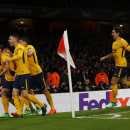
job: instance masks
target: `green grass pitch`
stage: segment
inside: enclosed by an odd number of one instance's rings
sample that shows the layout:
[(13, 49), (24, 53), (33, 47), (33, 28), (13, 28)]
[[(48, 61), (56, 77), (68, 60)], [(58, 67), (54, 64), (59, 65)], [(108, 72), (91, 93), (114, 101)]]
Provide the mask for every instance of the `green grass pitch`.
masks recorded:
[(42, 115), (36, 116), (28, 116), (21, 118), (5, 118), (7, 119), (1, 118), (0, 121), (0, 130), (129, 130), (130, 128), (130, 107), (122, 107), (120, 108), (106, 109), (94, 110), (82, 111), (76, 112), (76, 117), (79, 117), (77, 118), (72, 118), (70, 112), (62, 113), (58, 113), (53, 115), (49, 115), (41, 116)]

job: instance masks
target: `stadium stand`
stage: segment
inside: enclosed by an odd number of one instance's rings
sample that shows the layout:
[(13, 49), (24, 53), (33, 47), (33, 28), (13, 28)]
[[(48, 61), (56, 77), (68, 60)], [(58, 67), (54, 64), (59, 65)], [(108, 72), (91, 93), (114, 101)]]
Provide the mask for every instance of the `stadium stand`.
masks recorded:
[[(90, 83), (96, 85), (94, 80), (96, 75), (99, 71), (100, 68), (103, 67), (105, 72), (108, 76), (110, 82), (114, 66), (114, 61), (113, 59), (109, 59), (104, 62), (99, 61), (100, 57), (111, 52), (111, 48), (112, 40), (111, 35), (108, 33), (103, 33), (91, 32), (91, 33), (83, 31), (68, 31), (69, 37), (70, 47), (70, 51), (75, 63), (77, 68), (76, 69), (72, 69), (72, 76), (74, 91), (86, 91), (85, 88), (85, 81), (82, 80), (82, 72), (85, 73), (86, 79), (88, 78), (90, 81)], [(40, 65), (43, 69), (45, 78), (47, 78), (47, 72), (51, 72), (52, 74), (52, 68), (55, 67), (58, 69), (58, 72), (61, 78), (60, 86), (59, 87), (58, 92), (67, 92), (69, 91), (68, 84), (68, 80), (66, 66), (66, 61), (58, 56), (57, 54), (57, 50), (60, 39), (62, 35), (62, 32), (58, 31), (59, 32), (52, 32), (48, 31), (48, 33), (44, 31), (32, 32), (34, 31), (27, 30), (29, 31), (18, 30), (17, 33), (21, 36), (28, 36), (30, 40), (30, 44), (34, 45), (37, 51), (37, 53), (39, 60)], [(1, 30), (0, 35), (1, 39), (0, 42), (4, 44), (4, 45), (8, 47), (8, 41), (7, 43), (8, 36), (11, 32), (15, 32), (14, 31), (8, 32), (2, 32)], [(130, 34), (127, 34), (127, 39), (129, 43), (130, 40), (128, 36)], [(80, 89), (76, 86), (79, 86), (79, 85), (83, 86)], [(92, 90), (99, 90), (97, 89), (89, 89)], [(127, 56), (128, 60), (129, 56)]]

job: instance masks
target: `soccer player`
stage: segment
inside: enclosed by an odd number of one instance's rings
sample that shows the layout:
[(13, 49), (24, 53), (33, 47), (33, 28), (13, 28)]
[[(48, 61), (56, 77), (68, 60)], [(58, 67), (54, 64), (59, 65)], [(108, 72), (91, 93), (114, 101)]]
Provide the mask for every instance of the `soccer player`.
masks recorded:
[(25, 47), (27, 51), (28, 58), (29, 68), (31, 76), (31, 89), (33, 89), (33, 86), (37, 86), (38, 88), (43, 90), (44, 95), (45, 95), (48, 102), (51, 107), (51, 109), (49, 113), (49, 114), (53, 114), (56, 113), (56, 110), (55, 110), (53, 102), (52, 97), (46, 87), (46, 84), (44, 79), (42, 70), (40, 66), (39, 67), (38, 59), (37, 57), (35, 48), (31, 45), (28, 45), (29, 41), (30, 40), (26, 37), (21, 37), (19, 41), (19, 43)]
[(118, 104), (116, 104), (117, 88), (117, 84), (119, 81), (120, 80), (122, 85), (130, 86), (130, 80), (128, 83), (127, 78), (127, 61), (125, 57), (125, 54), (126, 50), (130, 52), (130, 46), (127, 42), (127, 41), (122, 38), (121, 37), (123, 33), (123, 30), (122, 29), (118, 27), (114, 27), (112, 31), (112, 36), (114, 40), (112, 47), (112, 53), (101, 58), (100, 60), (102, 61), (108, 58), (113, 57), (114, 57), (115, 61), (115, 67), (113, 75), (111, 81), (112, 88), (113, 98), (112, 102), (111, 102), (105, 106), (107, 107), (105, 108), (110, 108), (115, 106)]
[(1, 64), (0, 69), (1, 73), (0, 71), (0, 76), (4, 75), (5, 73), (5, 78), (2, 89), (1, 96), (2, 102), (4, 109), (5, 113), (1, 116), (0, 117), (1, 118), (6, 118), (11, 116), (9, 116), (9, 112), (8, 108), (9, 106), (9, 102), (10, 100), (12, 104), (14, 103), (12, 97), (9, 93), (12, 93), (13, 86), (14, 80), (15, 71), (13, 62), (7, 63), (9, 62), (5, 62), (6, 57), (7, 58), (10, 58), (11, 57), (9, 53), (6, 52), (7, 48), (6, 50), (3, 50), (3, 46), (1, 44), (0, 47), (0, 52)]
[(27, 53), (25, 47), (20, 44), (19, 43), (19, 36), (17, 34), (13, 34), (9, 36), (9, 40), (8, 41), (10, 45), (10, 46), (15, 48), (14, 51), (14, 56), (11, 58), (6, 58), (5, 62), (9, 62), (14, 61), (16, 66), (16, 75), (13, 87), (13, 97), (15, 106), (17, 110), (17, 115), (14, 117), (22, 117), (21, 104), (20, 106), (19, 93), (21, 89), (21, 94), (22, 94), (24, 98), (28, 99), (33, 102), (38, 104), (41, 107), (42, 111), (42, 115), (45, 115), (46, 111), (46, 105), (41, 102), (35, 97), (32, 95), (28, 94), (28, 91), (30, 83), (30, 72), (28, 68), (27, 55)]

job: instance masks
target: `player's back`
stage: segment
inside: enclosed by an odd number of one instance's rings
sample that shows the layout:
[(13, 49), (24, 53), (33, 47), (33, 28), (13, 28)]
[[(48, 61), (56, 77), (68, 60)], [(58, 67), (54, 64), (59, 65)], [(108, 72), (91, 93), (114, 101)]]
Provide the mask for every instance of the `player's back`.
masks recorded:
[(33, 55), (29, 56), (28, 57), (29, 68), (31, 76), (36, 75), (42, 72), (42, 70), (40, 66), (39, 65), (37, 56), (35, 48), (31, 45), (28, 45), (26, 48), (27, 53), (29, 50), (33, 50)]
[(113, 43), (112, 48), (112, 52), (115, 59), (115, 64), (116, 66), (127, 67), (127, 61), (125, 57), (126, 48), (128, 47), (128, 43), (126, 42), (127, 41), (122, 38), (120, 38), (120, 39), (114, 42)]
[(5, 65), (9, 65), (9, 72), (8, 70), (5, 74), (5, 79), (8, 81), (14, 81), (14, 74), (10, 74), (12, 73), (10, 72), (15, 73), (14, 63), (12, 61), (8, 63), (4, 61), (7, 59), (5, 58), (10, 58), (11, 57), (9, 53), (5, 53), (1, 55), (1, 61), (2, 69), (6, 68), (5, 67)]
[(18, 54), (18, 52), (19, 50), (21, 54), (22, 52), (22, 57), (18, 58), (20, 59), (15, 60), (16, 68), (16, 74), (19, 75), (29, 74), (30, 72), (28, 68), (27, 54), (26, 50), (24, 46), (20, 44), (18, 44), (14, 51), (14, 56)]

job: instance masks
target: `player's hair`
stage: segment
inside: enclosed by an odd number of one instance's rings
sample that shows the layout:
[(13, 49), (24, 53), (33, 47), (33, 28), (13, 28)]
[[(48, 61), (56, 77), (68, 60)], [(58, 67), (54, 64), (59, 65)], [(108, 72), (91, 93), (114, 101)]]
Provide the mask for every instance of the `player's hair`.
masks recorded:
[(4, 47), (1, 43), (0, 45), (0, 48), (3, 52), (4, 48)]
[(19, 40), (19, 35), (17, 34), (11, 34), (8, 36), (13, 36), (18, 42)]
[(118, 27), (113, 27), (113, 31), (114, 29), (116, 33), (119, 33), (119, 36), (122, 37), (123, 33), (123, 32), (122, 28)]
[(28, 45), (29, 43), (29, 38), (27, 37), (20, 37), (19, 41), (20, 40), (25, 41)]

